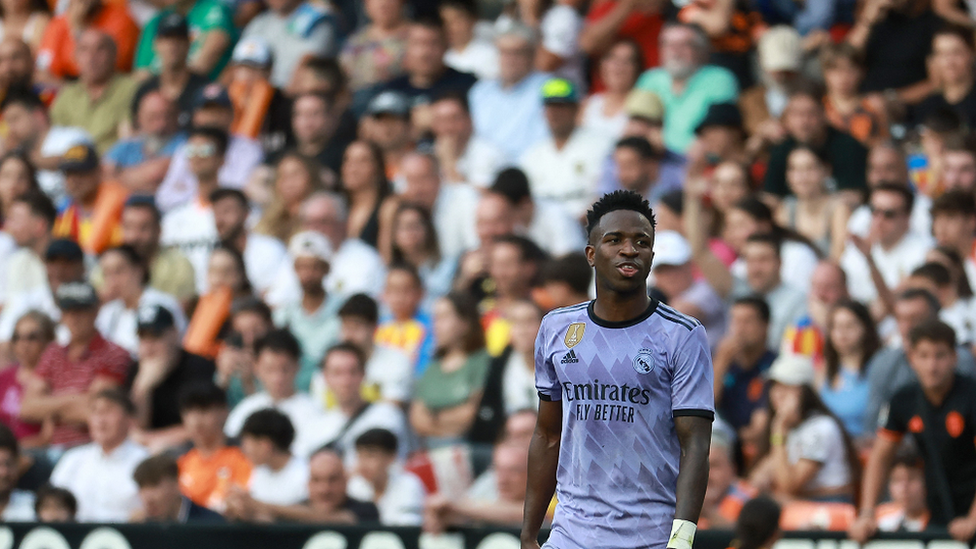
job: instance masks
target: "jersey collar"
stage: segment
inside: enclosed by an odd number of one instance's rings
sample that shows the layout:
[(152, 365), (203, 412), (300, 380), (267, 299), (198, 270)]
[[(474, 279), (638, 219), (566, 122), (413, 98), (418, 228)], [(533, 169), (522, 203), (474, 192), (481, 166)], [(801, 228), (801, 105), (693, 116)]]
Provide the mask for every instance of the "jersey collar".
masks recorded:
[(595, 300), (591, 301), (586, 309), (590, 320), (599, 326), (613, 329), (626, 328), (641, 323), (652, 315), (658, 306), (659, 301), (651, 296), (648, 306), (643, 313), (633, 319), (622, 321), (610, 321), (599, 318), (594, 311)]

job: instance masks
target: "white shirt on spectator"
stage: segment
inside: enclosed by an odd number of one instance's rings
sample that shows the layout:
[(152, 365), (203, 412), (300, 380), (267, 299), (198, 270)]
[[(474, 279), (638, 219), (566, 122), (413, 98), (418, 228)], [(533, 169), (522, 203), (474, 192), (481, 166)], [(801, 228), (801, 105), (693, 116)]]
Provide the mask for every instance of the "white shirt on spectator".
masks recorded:
[(463, 177), (465, 181), (452, 181), (448, 183), (467, 183), (479, 188), (486, 188), (493, 184), (496, 176), (506, 164), (504, 152), (487, 140), (477, 136), (473, 135), (468, 141), (464, 151), (456, 161), (455, 169)]
[(564, 78), (572, 82), (581, 90), (585, 88), (583, 69), (584, 58), (580, 49), (579, 38), (583, 25), (583, 18), (575, 8), (564, 4), (556, 4), (545, 13), (540, 24), (541, 38), (541, 46), (549, 52), (558, 56), (564, 60), (564, 64), (554, 72), (553, 76)]
[(321, 408), (309, 394), (297, 392), (289, 398), (275, 402), (265, 390), (247, 397), (235, 406), (229, 415), (224, 427), (224, 433), (231, 438), (239, 436), (243, 425), (250, 415), (260, 410), (270, 408), (278, 410), (289, 418), (295, 430), (295, 439), (291, 448), (297, 448), (302, 445), (305, 438), (311, 435), (310, 428), (322, 413)]
[[(293, 73), (303, 58), (307, 56), (334, 57), (336, 53), (335, 16), (331, 13), (327, 3), (303, 2), (295, 10), (284, 16), (273, 10), (267, 10), (256, 17), (245, 27), (242, 38), (258, 37), (264, 40), (272, 50), (273, 60), (270, 82), (277, 88), (284, 88), (290, 83)], [(305, 19), (314, 20), (318, 18), (324, 19), (310, 28), (301, 28)]]
[(538, 394), (536, 389), (534, 375), (534, 365), (527, 365), (521, 353), (511, 351), (502, 378), (502, 389), (505, 414), (510, 415), (515, 412), (526, 409), (537, 409), (539, 401)]
[(608, 153), (610, 145), (609, 140), (597, 133), (588, 130), (577, 128), (560, 150), (556, 149), (553, 137), (548, 137), (529, 148), (521, 158), (520, 163), (528, 178), (532, 195), (535, 199), (546, 199), (556, 202), (571, 216), (582, 216), (592, 203), (597, 191), (597, 185), (603, 160)]
[(179, 303), (173, 296), (146, 286), (141, 296), (136, 309), (127, 309), (122, 299), (116, 299), (104, 304), (100, 309), (95, 321), (95, 325), (101, 334), (108, 340), (122, 347), (134, 357), (138, 354), (139, 339), (137, 329), (140, 308), (158, 306), (168, 309), (173, 316), (177, 330), (182, 335), (187, 325), (187, 320)]
[(357, 475), (350, 478), (347, 488), (347, 493), (350, 497), (362, 501), (374, 502), (379, 511), (380, 521), (384, 526), (420, 526), (423, 520), (424, 502), (426, 495), (426, 490), (421, 480), (414, 473), (407, 472), (394, 465), (391, 469), (383, 496), (376, 500), (374, 487), (362, 476)]
[(369, 403), (367, 408), (356, 417), (351, 425), (342, 432), (351, 418), (336, 407), (318, 416), (314, 423), (310, 425), (309, 434), (296, 449), (296, 455), (307, 457), (326, 444), (335, 443), (344, 454), (344, 461), (348, 469), (356, 465), (355, 439), (370, 429), (381, 428), (390, 431), (398, 438), (398, 459), (405, 460), (410, 450), (410, 442), (405, 415), (399, 407), (385, 402)]
[[(383, 400), (392, 402), (405, 403), (409, 401), (412, 394), (413, 382), (413, 368), (409, 357), (397, 349), (381, 345), (375, 345), (373, 351), (366, 364), (364, 383), (378, 387), (380, 396)], [(314, 400), (322, 406), (326, 403), (328, 388), (321, 370), (314, 372), (311, 382), (310, 393)]]
[[(0, 341), (10, 341), (13, 335), (17, 321), (26, 313), (31, 310), (37, 310), (44, 313), (55, 322), (60, 322), (61, 312), (55, 303), (49, 286), (45, 284), (40, 287), (26, 292), (16, 297), (0, 311)], [(70, 334), (64, 326), (59, 324), (56, 331), (58, 343), (66, 344), (70, 338)]]
[(35, 498), (33, 493), (28, 491), (15, 489), (11, 492), (6, 506), (0, 514), (0, 522), (34, 522), (36, 519), (34, 508)]
[[(929, 236), (924, 236), (909, 232), (904, 238), (889, 250), (885, 250), (878, 244), (874, 244), (871, 249), (872, 257), (888, 288), (894, 290), (904, 278), (910, 275), (913, 270), (925, 262), (926, 252), (933, 247), (933, 239)], [(849, 243), (841, 257), (840, 264), (847, 276), (848, 291), (855, 300), (867, 303), (874, 301), (878, 296), (867, 262), (859, 250)]]
[(583, 111), (581, 123), (581, 127), (604, 134), (609, 139), (616, 141), (621, 137), (628, 121), (628, 115), (624, 109), (620, 109), (616, 115), (609, 117), (604, 114), (605, 104), (605, 96), (602, 92), (589, 97)]
[(461, 72), (474, 73), (479, 80), (490, 80), (498, 77), (499, 67), (499, 61), (497, 49), (491, 41), (474, 37), (463, 50), (449, 49), (444, 56), (444, 64)]
[(139, 509), (138, 488), (132, 476), (135, 469), (149, 454), (147, 450), (131, 441), (127, 440), (106, 455), (98, 444), (91, 443), (68, 450), (60, 459), (52, 472), (50, 480), (52, 485), (69, 490), (77, 498), (78, 509), (76, 518), (78, 522), (128, 522), (134, 512)]
[(248, 486), (250, 494), (255, 500), (272, 505), (293, 505), (301, 503), (308, 499), (308, 487), (309, 471), (307, 461), (293, 455), (286, 465), (280, 471), (274, 471), (266, 465), (257, 466), (252, 470)]
[(25, 292), (31, 291), (47, 283), (45, 264), (33, 249), (22, 247), (13, 252), (9, 257), (3, 267), (5, 284), (1, 303), (9, 303)]
[(822, 464), (820, 468), (811, 480), (804, 487), (804, 491), (813, 491), (838, 488), (846, 486), (851, 483), (851, 473), (847, 459), (842, 430), (835, 420), (825, 415), (816, 415), (805, 420), (788, 434), (786, 440), (786, 447), (789, 463), (795, 466), (802, 458)]
[[(930, 212), (933, 201), (928, 196), (921, 194), (916, 194), (913, 209), (909, 220), (911, 232), (921, 235), (931, 235), (931, 217)], [(853, 211), (848, 221), (848, 233), (866, 237), (870, 231), (871, 215), (870, 207), (866, 205), (861, 205)]]
[(433, 223), (437, 232), (440, 250), (442, 257), (458, 257), (467, 250), (478, 246), (478, 242), (475, 223), (475, 214), (479, 197), (476, 189), (470, 186), (458, 184), (442, 184), (436, 201), (432, 210)]
[(532, 220), (525, 235), (549, 254), (555, 257), (582, 250), (585, 246), (585, 232), (579, 222), (575, 219), (558, 203), (544, 199), (535, 199), (534, 204), (534, 211)]
[[(17, 250), (18, 246), (12, 237), (6, 232), (0, 230), (0, 265), (5, 265), (9, 264), (10, 259)], [(8, 281), (7, 276), (10, 272), (6, 269), (0, 269), (0, 296), (6, 295)]]
[[(808, 245), (792, 240), (784, 240), (781, 246), (781, 265), (780, 277), (783, 282), (805, 293), (810, 290), (810, 277), (819, 260), (815, 251)], [(735, 260), (730, 268), (731, 273), (736, 277), (746, 279), (746, 267), (744, 259), (740, 257)]]
[[(346, 239), (332, 258), (329, 274), (323, 280), (330, 299), (329, 304), (334, 306), (337, 310), (328, 312), (335, 313), (348, 298), (357, 293), (364, 293), (374, 298), (378, 298), (382, 292), (385, 282), (385, 264), (374, 248), (358, 239)], [(272, 309), (301, 300), (302, 295), (300, 284), (294, 269), (293, 260), (285, 260), (280, 266), (273, 283), (266, 294), (264, 300)]]
[(956, 334), (957, 343), (960, 345), (970, 345), (976, 341), (976, 298), (972, 298), (964, 299), (960, 298), (951, 306), (942, 308), (939, 313), (939, 319), (953, 328)]
[(203, 204), (196, 198), (167, 212), (162, 218), (161, 233), (161, 244), (178, 248), (194, 267), (196, 287), (199, 294), (204, 294), (207, 288), (207, 274), (210, 255), (218, 239), (213, 209), (209, 203)]
[[(180, 205), (193, 201), (197, 191), (197, 180), (190, 170), (186, 154), (186, 144), (183, 144), (174, 152), (170, 166), (155, 195), (157, 207), (164, 213)], [(236, 135), (231, 135), (224, 161), (218, 175), (221, 186), (239, 189), (244, 188), (253, 171), (263, 161), (263, 153), (259, 141)]]
[(550, 77), (546, 73), (534, 72), (519, 82), (505, 89), (500, 80), (483, 80), (476, 83), (469, 92), (469, 100), (471, 107), (471, 114), (476, 133), (492, 143), (504, 152), (508, 161), (516, 161), (532, 144), (546, 137), (548, 133), (543, 112), (541, 88)]
[[(49, 130), (44, 139), (39, 150), (40, 157), (61, 157), (67, 150), (76, 145), (84, 143), (94, 143), (93, 139), (87, 131), (78, 127), (53, 126)], [(37, 175), (37, 180), (41, 190), (47, 194), (56, 206), (66, 197), (66, 192), (64, 176), (60, 170), (38, 170)]]
[(243, 256), (248, 279), (258, 294), (262, 293), (268, 290), (274, 282), (279, 269), (283, 262), (288, 260), (287, 250), (279, 240), (270, 236), (252, 232), (248, 234)]

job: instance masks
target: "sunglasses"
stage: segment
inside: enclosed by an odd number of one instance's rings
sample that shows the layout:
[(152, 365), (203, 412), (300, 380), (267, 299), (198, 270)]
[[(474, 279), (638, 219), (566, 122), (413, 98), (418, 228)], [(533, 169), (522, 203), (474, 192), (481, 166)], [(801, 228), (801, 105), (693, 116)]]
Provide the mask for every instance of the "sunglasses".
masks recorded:
[(876, 216), (880, 215), (887, 220), (892, 220), (898, 218), (902, 214), (901, 210), (870, 207), (870, 209), (872, 216)]
[(188, 158), (208, 158), (214, 156), (216, 152), (216, 147), (210, 143), (203, 143), (205, 144), (191, 145), (187, 145), (185, 149)]
[(22, 334), (15, 333), (11, 336), (11, 341), (15, 343), (19, 341), (38, 342), (43, 340), (43, 335), (38, 332), (30, 332)]

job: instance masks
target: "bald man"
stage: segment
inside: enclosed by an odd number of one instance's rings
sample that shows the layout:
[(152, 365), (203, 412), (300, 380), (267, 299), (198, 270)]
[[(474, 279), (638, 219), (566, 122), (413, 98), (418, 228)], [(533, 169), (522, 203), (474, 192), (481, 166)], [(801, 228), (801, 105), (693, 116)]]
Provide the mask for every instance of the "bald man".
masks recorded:
[(404, 156), (400, 165), (400, 174), (405, 182), (403, 197), (404, 201), (421, 204), (430, 211), (437, 233), (442, 257), (457, 257), (465, 251), (477, 245), (474, 221), (474, 216), (479, 194), (469, 185), (447, 185), (442, 182), (439, 163), (433, 155), (411, 152)]
[(135, 193), (154, 194), (165, 176), (176, 148), (185, 140), (185, 136), (178, 132), (178, 109), (175, 103), (166, 98), (158, 89), (140, 96), (136, 110), (135, 129), (137, 133), (132, 137), (119, 140), (108, 152), (103, 159), (103, 165), (107, 176), (115, 179)]
[(6, 37), (0, 43), (0, 87), (5, 91), (12, 87), (30, 88), (33, 71), (33, 61), (30, 47), (21, 39), (14, 37)]

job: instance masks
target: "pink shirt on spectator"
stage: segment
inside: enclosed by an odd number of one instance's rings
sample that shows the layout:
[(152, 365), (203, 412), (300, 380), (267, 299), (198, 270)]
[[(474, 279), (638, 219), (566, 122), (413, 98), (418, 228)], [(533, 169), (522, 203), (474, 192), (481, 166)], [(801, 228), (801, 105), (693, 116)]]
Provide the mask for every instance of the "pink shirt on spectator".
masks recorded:
[(24, 389), (17, 378), (18, 365), (15, 365), (0, 371), (0, 421), (11, 429), (18, 440), (39, 434), (41, 430), (41, 425), (22, 421), (19, 416)]

